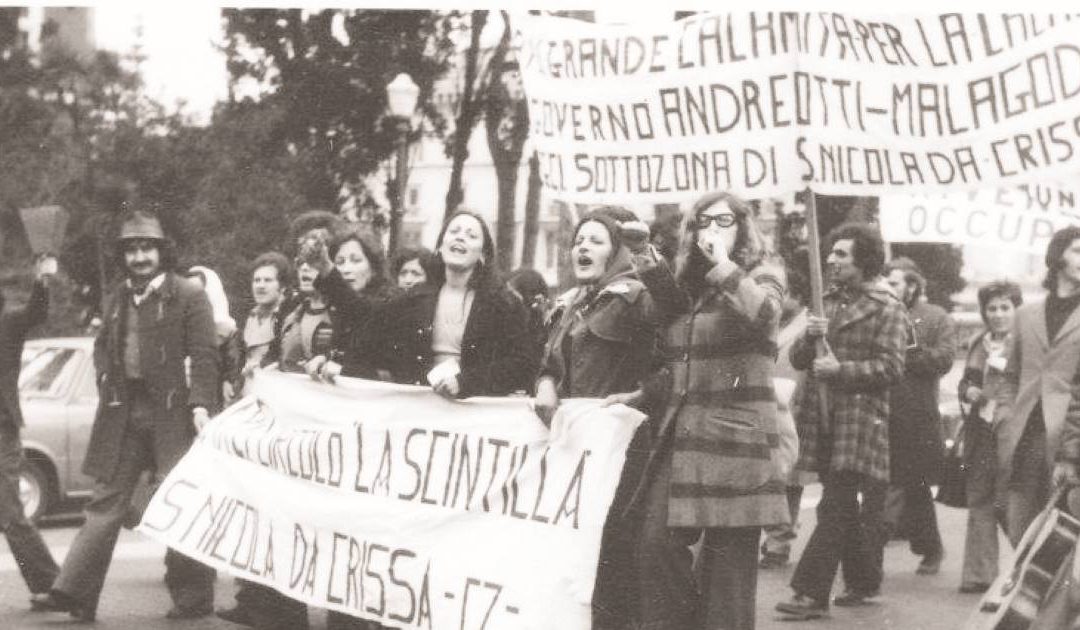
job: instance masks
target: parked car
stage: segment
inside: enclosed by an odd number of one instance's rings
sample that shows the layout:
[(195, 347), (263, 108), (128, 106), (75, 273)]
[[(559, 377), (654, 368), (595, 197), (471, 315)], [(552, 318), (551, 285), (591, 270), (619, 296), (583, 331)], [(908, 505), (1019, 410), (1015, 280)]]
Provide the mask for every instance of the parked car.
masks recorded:
[(78, 500), (90, 497), (94, 480), (80, 473), (98, 401), (93, 362), (93, 337), (28, 340), (23, 351), (19, 387), (21, 404), (26, 426), (22, 434), (24, 451), (28, 462), (20, 478), (20, 495), (27, 515), (34, 521)]

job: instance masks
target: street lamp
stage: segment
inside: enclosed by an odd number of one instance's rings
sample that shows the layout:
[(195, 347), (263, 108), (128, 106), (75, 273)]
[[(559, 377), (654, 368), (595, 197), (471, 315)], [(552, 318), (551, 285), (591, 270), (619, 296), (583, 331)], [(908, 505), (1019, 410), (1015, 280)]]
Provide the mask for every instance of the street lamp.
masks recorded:
[(387, 86), (387, 95), (389, 115), (396, 121), (396, 146), (397, 150), (394, 194), (390, 194), (391, 210), (388, 247), (390, 252), (396, 251), (400, 234), (405, 201), (407, 191), (409, 134), (411, 130), (411, 120), (415, 110), (420, 89), (408, 74), (400, 72)]

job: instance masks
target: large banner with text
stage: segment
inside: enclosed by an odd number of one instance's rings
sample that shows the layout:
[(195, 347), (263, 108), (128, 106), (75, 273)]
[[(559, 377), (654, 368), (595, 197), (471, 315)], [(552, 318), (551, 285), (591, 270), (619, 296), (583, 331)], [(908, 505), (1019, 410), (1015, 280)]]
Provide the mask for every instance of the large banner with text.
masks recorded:
[(515, 15), (521, 69), (530, 116), (530, 136), (538, 153), (542, 183), (553, 198), (580, 203), (682, 203), (709, 190), (726, 189), (756, 199), (810, 187), (822, 194), (861, 195), (994, 186), (1063, 179), (1080, 172), (1080, 16), (1015, 14), (863, 15), (828, 13), (706, 13), (654, 25), (604, 25), (521, 12)]
[(993, 249), (1036, 254), (1044, 254), (1054, 232), (1066, 226), (1080, 225), (1080, 186), (1070, 187), (1055, 185), (1022, 185), (1014, 187), (992, 188), (944, 193), (929, 193), (909, 195), (882, 195), (880, 199), (880, 224), (883, 237), (890, 242), (945, 242)]
[(566, 400), (549, 430), (538, 420), (524, 397), (447, 401), (423, 388), (344, 379), (335, 385), (318, 384), (302, 376), (268, 372), (257, 375), (253, 394), (216, 417), (158, 488), (138, 531), (222, 571), (272, 587), (297, 600), (397, 627), (439, 630), (589, 629), (590, 603), (603, 525), (624, 463), (626, 449), (643, 415), (624, 407), (604, 407), (592, 400)]

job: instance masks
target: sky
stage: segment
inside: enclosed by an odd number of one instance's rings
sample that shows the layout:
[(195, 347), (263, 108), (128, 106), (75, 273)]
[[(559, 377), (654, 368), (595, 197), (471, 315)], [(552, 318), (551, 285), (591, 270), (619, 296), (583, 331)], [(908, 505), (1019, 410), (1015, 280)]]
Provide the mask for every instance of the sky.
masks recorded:
[(205, 122), (215, 102), (226, 97), (227, 87), (224, 57), (215, 47), (221, 42), (218, 8), (210, 5), (179, 3), (135, 4), (121, 3), (100, 3), (95, 8), (95, 37), (99, 47), (121, 52), (130, 51), (136, 41), (136, 31), (141, 23), (143, 51), (147, 58), (143, 66), (143, 74), (148, 94), (172, 110), (180, 100), (187, 101), (182, 110), (190, 114), (198, 121)]
[[(121, 52), (130, 51), (136, 41), (136, 30), (141, 24), (143, 51), (147, 58), (142, 69), (148, 94), (171, 109), (181, 100), (186, 101), (183, 110), (199, 122), (206, 122), (215, 102), (227, 96), (227, 80), (223, 56), (216, 48), (222, 41), (218, 7), (204, 3), (158, 3), (98, 2), (95, 7), (95, 37), (99, 47)], [(623, 22), (647, 22), (663, 15), (670, 19), (671, 8), (608, 8), (597, 11), (598, 21)]]

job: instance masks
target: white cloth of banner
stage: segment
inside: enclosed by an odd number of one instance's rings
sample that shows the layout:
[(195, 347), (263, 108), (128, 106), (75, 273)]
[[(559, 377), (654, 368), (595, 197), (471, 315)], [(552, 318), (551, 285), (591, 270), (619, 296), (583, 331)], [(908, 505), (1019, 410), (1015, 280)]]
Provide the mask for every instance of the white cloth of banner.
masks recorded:
[(530, 116), (530, 139), (537, 151), (542, 182), (552, 198), (579, 203), (683, 203), (711, 190), (726, 189), (754, 199), (809, 187), (823, 194), (858, 195), (1001, 186), (1073, 176), (1080, 168), (1080, 21), (1060, 15), (953, 14), (935, 15), (734, 12), (697, 14), (678, 21), (628, 25), (607, 25), (515, 12), (521, 70)]
[(623, 406), (604, 408), (595, 400), (567, 400), (559, 410), (557, 435), (552, 441), (525, 398), (483, 398), (448, 402), (424, 388), (346, 379), (335, 385), (320, 384), (300, 375), (264, 371), (255, 378), (253, 394), (216, 416), (161, 485), (146, 511), (139, 532), (233, 576), (268, 585), (298, 600), (398, 627), (440, 630), (589, 629), (591, 598), (603, 526), (624, 462), (626, 448), (644, 415)]
[(1071, 186), (1041, 184), (1002, 188), (990, 188), (942, 194), (885, 195), (880, 198), (880, 222), (883, 238), (895, 242), (943, 242), (1038, 254), (1044, 253), (1054, 232), (1069, 225), (1080, 225), (1080, 185)]

